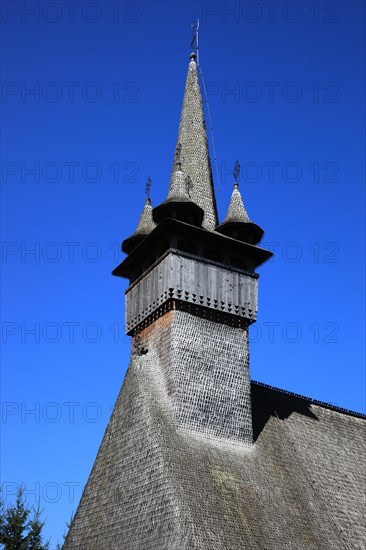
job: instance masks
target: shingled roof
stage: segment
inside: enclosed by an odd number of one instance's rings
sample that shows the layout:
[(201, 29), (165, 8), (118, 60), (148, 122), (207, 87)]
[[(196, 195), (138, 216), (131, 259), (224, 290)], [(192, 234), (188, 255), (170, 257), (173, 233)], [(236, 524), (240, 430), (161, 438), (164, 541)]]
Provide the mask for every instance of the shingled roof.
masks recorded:
[(162, 383), (161, 365), (151, 362), (150, 354), (133, 357), (78, 510), (64, 546), (65, 550), (93, 550), (100, 549), (147, 550), (151, 549), (182, 550), (188, 549), (213, 550), (328, 550), (362, 549), (366, 538), (364, 498), (365, 470), (365, 416), (323, 405), (311, 400), (252, 382), (253, 423), (255, 442), (252, 447), (205, 439), (199, 435), (177, 430), (168, 392)]
[(250, 222), (250, 220), (243, 202), (238, 183), (235, 182), (229, 205), (226, 217), (223, 223), (234, 222), (242, 223), (246, 223)]
[(136, 229), (132, 235), (128, 238), (124, 240), (122, 248), (125, 252), (129, 252), (147, 235), (156, 227), (152, 214), (152, 209), (150, 197), (147, 197)]

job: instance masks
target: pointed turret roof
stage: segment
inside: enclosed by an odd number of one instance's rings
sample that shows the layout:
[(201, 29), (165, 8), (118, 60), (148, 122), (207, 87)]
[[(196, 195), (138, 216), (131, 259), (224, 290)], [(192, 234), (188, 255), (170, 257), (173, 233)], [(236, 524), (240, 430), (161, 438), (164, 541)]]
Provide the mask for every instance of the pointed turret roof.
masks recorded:
[(223, 223), (235, 222), (242, 223), (246, 223), (250, 222), (250, 220), (243, 202), (238, 183), (234, 183), (234, 189), (232, 193), (230, 202), (227, 214), (225, 219)]
[(150, 197), (147, 197), (145, 204), (143, 209), (136, 229), (134, 235), (146, 235), (152, 231), (156, 226), (155, 222), (153, 221), (152, 212), (152, 207)]
[(251, 221), (245, 208), (239, 188), (239, 184), (235, 182), (227, 214), (225, 220), (217, 227), (217, 231), (224, 234), (251, 244), (258, 244), (263, 236), (264, 232), (259, 226)]
[(201, 226), (204, 214), (203, 209), (191, 199), (191, 193), (192, 183), (189, 176), (184, 176), (179, 158), (181, 147), (178, 145), (173, 171), (171, 177), (169, 190), (167, 199), (153, 210), (153, 219), (158, 223), (166, 217), (171, 217), (180, 219), (183, 221), (189, 221), (195, 225)]
[(143, 209), (136, 229), (134, 233), (128, 238), (123, 241), (122, 246), (122, 250), (128, 254), (132, 249), (136, 247), (138, 243), (154, 229), (156, 225), (153, 219), (152, 212), (152, 207), (150, 197), (147, 197), (145, 204)]
[[(196, 62), (196, 55), (192, 52), (190, 59), (179, 126), (177, 145), (180, 149), (179, 154), (184, 179), (189, 176), (191, 180), (190, 196), (193, 201), (204, 210), (203, 228), (214, 230), (218, 222), (216, 203), (208, 147), (208, 142), (203, 110), (202, 101)], [(172, 173), (176, 170), (174, 161)], [(170, 188), (174, 184), (172, 177)], [(175, 159), (178, 155), (176, 150)]]
[(185, 178), (182, 169), (181, 162), (176, 162), (171, 177), (169, 189), (168, 196), (165, 202), (169, 201), (170, 202), (176, 201), (179, 202), (192, 202), (192, 201), (189, 195), (189, 191), (187, 183), (187, 175)]

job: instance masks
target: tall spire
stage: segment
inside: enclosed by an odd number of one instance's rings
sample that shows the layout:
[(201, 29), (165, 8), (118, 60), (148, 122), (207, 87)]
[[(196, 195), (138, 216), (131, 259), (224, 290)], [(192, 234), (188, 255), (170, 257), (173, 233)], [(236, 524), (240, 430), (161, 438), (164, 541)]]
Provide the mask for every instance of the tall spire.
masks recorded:
[[(202, 101), (196, 62), (196, 55), (193, 51), (190, 56), (190, 60), (186, 82), (177, 142), (178, 153), (184, 178), (189, 177), (191, 181), (190, 190), (191, 199), (204, 210), (203, 228), (214, 230), (218, 223), (216, 203), (208, 147), (208, 142), (203, 110)], [(172, 174), (175, 170), (175, 162), (174, 160)]]

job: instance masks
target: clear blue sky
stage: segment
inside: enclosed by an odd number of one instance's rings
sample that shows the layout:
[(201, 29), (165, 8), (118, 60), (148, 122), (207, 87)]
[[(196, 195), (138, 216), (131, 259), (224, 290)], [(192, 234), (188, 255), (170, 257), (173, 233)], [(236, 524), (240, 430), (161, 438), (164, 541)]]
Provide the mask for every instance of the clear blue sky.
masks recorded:
[[(30, 504), (40, 501), (53, 549), (80, 497), (127, 368), (130, 350), (128, 338), (124, 337), (124, 291), (128, 283), (109, 274), (122, 258), (118, 244), (134, 230), (144, 201), (145, 180), (151, 175), (153, 204), (159, 204), (167, 192), (188, 63), (191, 21), (201, 18), (200, 59), (208, 90), (221, 183), (214, 172), (220, 218), (224, 217), (232, 187), (232, 167), (238, 158), (242, 167), (240, 186), (250, 216), (265, 229), (264, 243), (275, 251), (275, 259), (261, 268), (258, 324), (252, 327), (251, 372), (253, 379), (357, 411), (365, 411), (364, 330), (364, 107), (365, 87), (364, 40), (365, 3), (361, 1), (333, 2), (228, 2), (78, 1), (72, 9), (63, 2), (29, 2), (2, 3), (2, 289), (2, 349), (3, 433), (2, 466), (5, 498), (10, 499), (16, 484), (24, 482)], [(36, 3), (40, 12), (30, 13)]]

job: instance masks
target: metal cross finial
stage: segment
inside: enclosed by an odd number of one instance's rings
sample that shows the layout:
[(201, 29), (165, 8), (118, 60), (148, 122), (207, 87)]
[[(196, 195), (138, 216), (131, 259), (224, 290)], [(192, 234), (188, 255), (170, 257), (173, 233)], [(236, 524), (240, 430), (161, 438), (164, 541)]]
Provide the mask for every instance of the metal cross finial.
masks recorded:
[(190, 176), (188, 174), (185, 179), (186, 189), (188, 196), (191, 197), (191, 190), (193, 187), (193, 183)]
[(194, 44), (196, 37), (196, 24), (197, 23), (193, 22), (191, 24), (192, 33), (191, 48), (192, 52), (194, 52)]
[(239, 176), (240, 172), (240, 165), (238, 159), (235, 163), (233, 173), (236, 184), (238, 181)]
[(150, 198), (150, 190), (152, 182), (151, 178), (149, 176), (146, 182), (145, 191), (147, 199), (148, 198)]
[[(192, 31), (191, 48), (192, 53), (196, 53), (198, 57), (198, 35), (199, 23), (199, 19), (197, 19), (197, 22), (192, 22), (191, 27)], [(195, 52), (194, 45), (196, 41), (196, 52)]]

